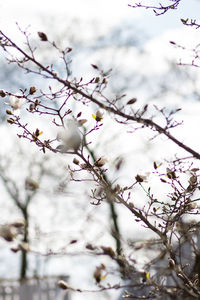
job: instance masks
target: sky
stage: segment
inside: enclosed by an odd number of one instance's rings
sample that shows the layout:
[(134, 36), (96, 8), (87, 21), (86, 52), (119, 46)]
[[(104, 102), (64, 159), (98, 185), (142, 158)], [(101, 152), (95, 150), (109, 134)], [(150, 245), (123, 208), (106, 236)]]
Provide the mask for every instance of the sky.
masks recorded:
[(136, 23), (150, 33), (148, 34), (156, 35), (170, 29), (181, 26), (180, 18), (185, 18), (189, 16), (194, 19), (199, 18), (196, 14), (200, 6), (199, 1), (195, 0), (188, 1), (186, 0), (182, 0), (178, 10), (172, 11), (165, 15), (158, 17), (152, 17), (153, 13), (148, 10), (138, 9), (133, 9), (127, 6), (129, 4), (133, 4), (134, 1), (129, 0), (112, 0), (108, 1), (104, 0), (83, 0), (85, 1), (77, 0), (73, 1), (67, 0), (49, 1), (43, 0), (45, 1), (30, 1), (27, 6), (27, 1), (22, 0), (16, 1), (9, 0), (5, 1), (1, 0), (0, 5), (1, 12), (0, 27), (4, 30), (14, 34), (15, 28), (15, 23), (18, 22), (20, 26), (26, 26), (31, 24), (31, 26), (37, 28), (42, 23), (41, 18), (42, 16), (43, 21), (50, 16), (54, 17), (59, 24), (59, 18), (65, 17), (66, 19), (75, 18), (79, 18), (82, 20), (87, 20), (91, 19), (101, 22), (101, 27), (107, 28), (126, 19), (132, 20), (133, 24)]
[[(46, 31), (50, 35), (55, 34), (62, 39), (65, 36), (71, 36), (71, 31), (79, 31), (79, 39), (83, 36), (91, 46), (96, 34), (105, 38), (111, 30), (118, 26), (122, 28), (128, 25), (131, 29), (129, 34), (129, 38), (141, 39), (143, 48), (148, 51), (153, 63), (157, 57), (159, 62), (151, 69), (162, 68), (164, 64), (162, 61), (164, 56), (170, 57), (177, 55), (178, 51), (173, 51), (173, 46), (168, 44), (170, 40), (174, 40), (182, 44), (191, 46), (192, 41), (197, 41), (193, 38), (194, 30), (188, 27), (184, 27), (180, 19), (190, 17), (193, 19), (198, 19), (196, 12), (200, 10), (200, 1), (196, 0), (182, 0), (177, 10), (170, 10), (167, 14), (156, 17), (152, 11), (139, 8), (135, 10), (127, 5), (135, 1), (127, 0), (100, 0), (83, 0), (78, 0), (72, 1), (68, 0), (48, 1), (30, 1), (27, 6), (27, 1), (23, 0), (15, 1), (10, 0), (6, 1), (0, 0), (0, 9), (1, 13), (0, 24), (0, 28), (10, 37), (16, 40), (22, 37), (16, 25), (17, 22), (22, 30), (29, 28), (30, 33), (37, 38), (37, 31)], [(76, 25), (78, 19), (80, 26)], [(89, 21), (89, 25), (85, 24)]]
[[(137, 58), (135, 59), (138, 71), (145, 73), (150, 68), (153, 75), (158, 74), (165, 69), (165, 64), (162, 56), (170, 58), (178, 59), (180, 52), (177, 54), (176, 50), (168, 42), (174, 39), (181, 43), (190, 44), (193, 39), (190, 28), (184, 28), (179, 18), (187, 18), (188, 16), (195, 19), (199, 16), (195, 13), (200, 11), (200, 1), (194, 0), (183, 0), (180, 9), (170, 12), (164, 16), (156, 17), (150, 11), (139, 9), (133, 9), (127, 6), (132, 1), (116, 0), (59, 0), (55, 1), (37, 0), (33, 1), (21, 0), (16, 1), (10, 0), (5, 1), (0, 0), (0, 9), (1, 13), (0, 22), (0, 28), (13, 39), (20, 39), (20, 35), (16, 26), (16, 21), (23, 29), (30, 25), (33, 32), (41, 31), (45, 29), (47, 34), (52, 31), (50, 20), (52, 20), (54, 32), (58, 27), (58, 36), (66, 17), (66, 23), (69, 24), (71, 19), (79, 19), (84, 24), (89, 21), (93, 24), (98, 24), (99, 34), (105, 36), (117, 25), (124, 26), (124, 24), (129, 23), (139, 31), (144, 32), (143, 47), (147, 53), (142, 66), (137, 62)], [(200, 104), (187, 102), (183, 104), (184, 110), (180, 118), (184, 117), (184, 122), (188, 130), (183, 130), (183, 127), (178, 128), (175, 134), (183, 136), (185, 142), (189, 142), (193, 146), (199, 148), (198, 139), (194, 139), (191, 133), (198, 125), (200, 110)], [(63, 262), (56, 261), (52, 264), (50, 272), (57, 264), (61, 269)], [(79, 34), (84, 36), (88, 34), (83, 26)], [(121, 148), (126, 152), (126, 146), (123, 140)], [(75, 267), (73, 270), (74, 277), (79, 269)], [(78, 284), (79, 278), (74, 278), (74, 284)], [(140, 161), (135, 163), (139, 170)], [(109, 144), (105, 150), (109, 154)], [(173, 153), (174, 149), (172, 146), (169, 153)], [(85, 299), (79, 295), (76, 299)], [(129, 66), (129, 60), (127, 60), (125, 65)], [(84, 260), (84, 265), (87, 266), (87, 260)], [(87, 296), (87, 299), (93, 299), (92, 296)], [(198, 31), (194, 32), (198, 37)], [(140, 148), (140, 144), (138, 144), (138, 152)], [(132, 35), (136, 34), (133, 29)], [(173, 105), (174, 99), (170, 100)], [(163, 140), (159, 141), (162, 145)], [(193, 115), (192, 121), (191, 114)]]
[(93, 19), (98, 20), (103, 18), (103, 23), (107, 26), (111, 25), (116, 22), (123, 18), (131, 15), (130, 9), (128, 7), (126, 1), (112, 1), (112, 0), (108, 2), (104, 0), (100, 1), (96, 1), (88, 0), (82, 1), (78, 0), (72, 1), (68, 0), (66, 1), (62, 0), (54, 1), (32, 1), (27, 5), (27, 1), (20, 0), (17, 2), (10, 1), (1, 1), (0, 7), (2, 12), (2, 17), (0, 23), (1, 27), (10, 31), (10, 28), (14, 28), (16, 20), (20, 24), (25, 25), (30, 24), (34, 27), (38, 27), (42, 23), (39, 16), (43, 16), (44, 20), (50, 16), (55, 17), (57, 22), (59, 23), (59, 18), (65, 17), (66, 19), (73, 18), (79, 18), (83, 20)]

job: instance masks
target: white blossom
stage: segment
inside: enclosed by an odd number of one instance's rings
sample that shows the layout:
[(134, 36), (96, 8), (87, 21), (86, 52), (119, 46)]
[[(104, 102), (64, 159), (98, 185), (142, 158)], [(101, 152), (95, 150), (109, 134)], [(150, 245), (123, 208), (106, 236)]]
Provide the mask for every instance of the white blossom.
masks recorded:
[(75, 121), (71, 120), (69, 120), (66, 127), (59, 131), (59, 132), (57, 135), (57, 140), (61, 142), (61, 144), (56, 148), (61, 152), (66, 152), (69, 150), (78, 150), (79, 147), (81, 143), (81, 138), (77, 123)]
[(9, 98), (9, 105), (14, 109), (12, 110), (16, 110), (20, 109), (25, 102), (26, 100), (24, 98), (13, 95), (12, 94)]

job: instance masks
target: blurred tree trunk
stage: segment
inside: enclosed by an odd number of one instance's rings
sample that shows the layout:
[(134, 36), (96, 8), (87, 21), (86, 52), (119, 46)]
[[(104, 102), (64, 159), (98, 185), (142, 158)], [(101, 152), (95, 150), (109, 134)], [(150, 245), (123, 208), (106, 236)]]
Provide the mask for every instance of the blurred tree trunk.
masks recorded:
[[(26, 279), (27, 275), (28, 262), (27, 257), (27, 252), (26, 250), (22, 250), (21, 253), (21, 257), (20, 274), (20, 279), (22, 280)], [(22, 243), (24, 243), (24, 245), (28, 244), (29, 240), (28, 235), (29, 221), (27, 205), (25, 205), (22, 211), (25, 223), (24, 231), (24, 235), (23, 238)]]

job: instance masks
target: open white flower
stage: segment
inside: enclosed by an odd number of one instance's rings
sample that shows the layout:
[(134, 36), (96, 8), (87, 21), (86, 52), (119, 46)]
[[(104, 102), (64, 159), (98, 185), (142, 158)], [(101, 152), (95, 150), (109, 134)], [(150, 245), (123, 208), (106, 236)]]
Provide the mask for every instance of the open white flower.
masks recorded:
[(9, 105), (14, 109), (12, 110), (16, 110), (20, 109), (25, 102), (26, 100), (24, 98), (12, 95), (9, 97)]
[(56, 139), (62, 143), (56, 148), (61, 152), (66, 152), (69, 150), (78, 150), (79, 147), (81, 143), (81, 138), (77, 123), (73, 120), (69, 120), (66, 127), (59, 131), (59, 132)]

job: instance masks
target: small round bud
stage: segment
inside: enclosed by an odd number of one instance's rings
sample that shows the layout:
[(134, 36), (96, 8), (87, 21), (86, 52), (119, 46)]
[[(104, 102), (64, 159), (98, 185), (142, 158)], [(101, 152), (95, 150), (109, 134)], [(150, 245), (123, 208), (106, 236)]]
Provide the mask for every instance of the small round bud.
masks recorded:
[(6, 121), (10, 124), (14, 124), (15, 122), (15, 120), (11, 118)]
[(138, 100), (135, 98), (130, 99), (127, 103), (127, 105), (135, 104), (134, 103)]
[(144, 179), (141, 175), (137, 174), (135, 177), (136, 181), (140, 183), (144, 181)]
[(35, 104), (31, 103), (29, 107), (29, 110), (32, 112), (35, 108)]
[(80, 162), (79, 161), (77, 158), (74, 158), (73, 161), (74, 164), (79, 165)]
[(96, 114), (96, 120), (97, 122), (101, 122), (103, 118), (103, 114), (99, 111), (97, 111)]
[(40, 37), (41, 41), (48, 41), (47, 35), (43, 32), (38, 32), (38, 36)]
[(4, 90), (0, 90), (0, 97), (4, 98), (6, 96), (6, 92)]
[(32, 96), (36, 91), (36, 88), (37, 87), (34, 86), (30, 87), (29, 92)]
[(189, 182), (191, 185), (195, 185), (197, 182), (197, 176), (196, 175), (192, 175), (189, 180)]
[(80, 126), (84, 125), (87, 121), (87, 119), (82, 119), (78, 121), (78, 125)]
[(62, 289), (67, 290), (65, 289), (70, 289), (70, 287), (67, 282), (66, 282), (62, 280), (60, 280), (60, 282), (59, 280), (57, 284), (59, 288), (60, 287)]
[(169, 259), (169, 262), (168, 267), (172, 269), (174, 269), (175, 265), (175, 263), (173, 259)]
[(6, 112), (8, 115), (12, 115), (13, 114), (12, 111), (8, 110), (6, 110)]
[(95, 163), (95, 166), (100, 167), (104, 166), (107, 161), (107, 159), (103, 157), (99, 158)]

